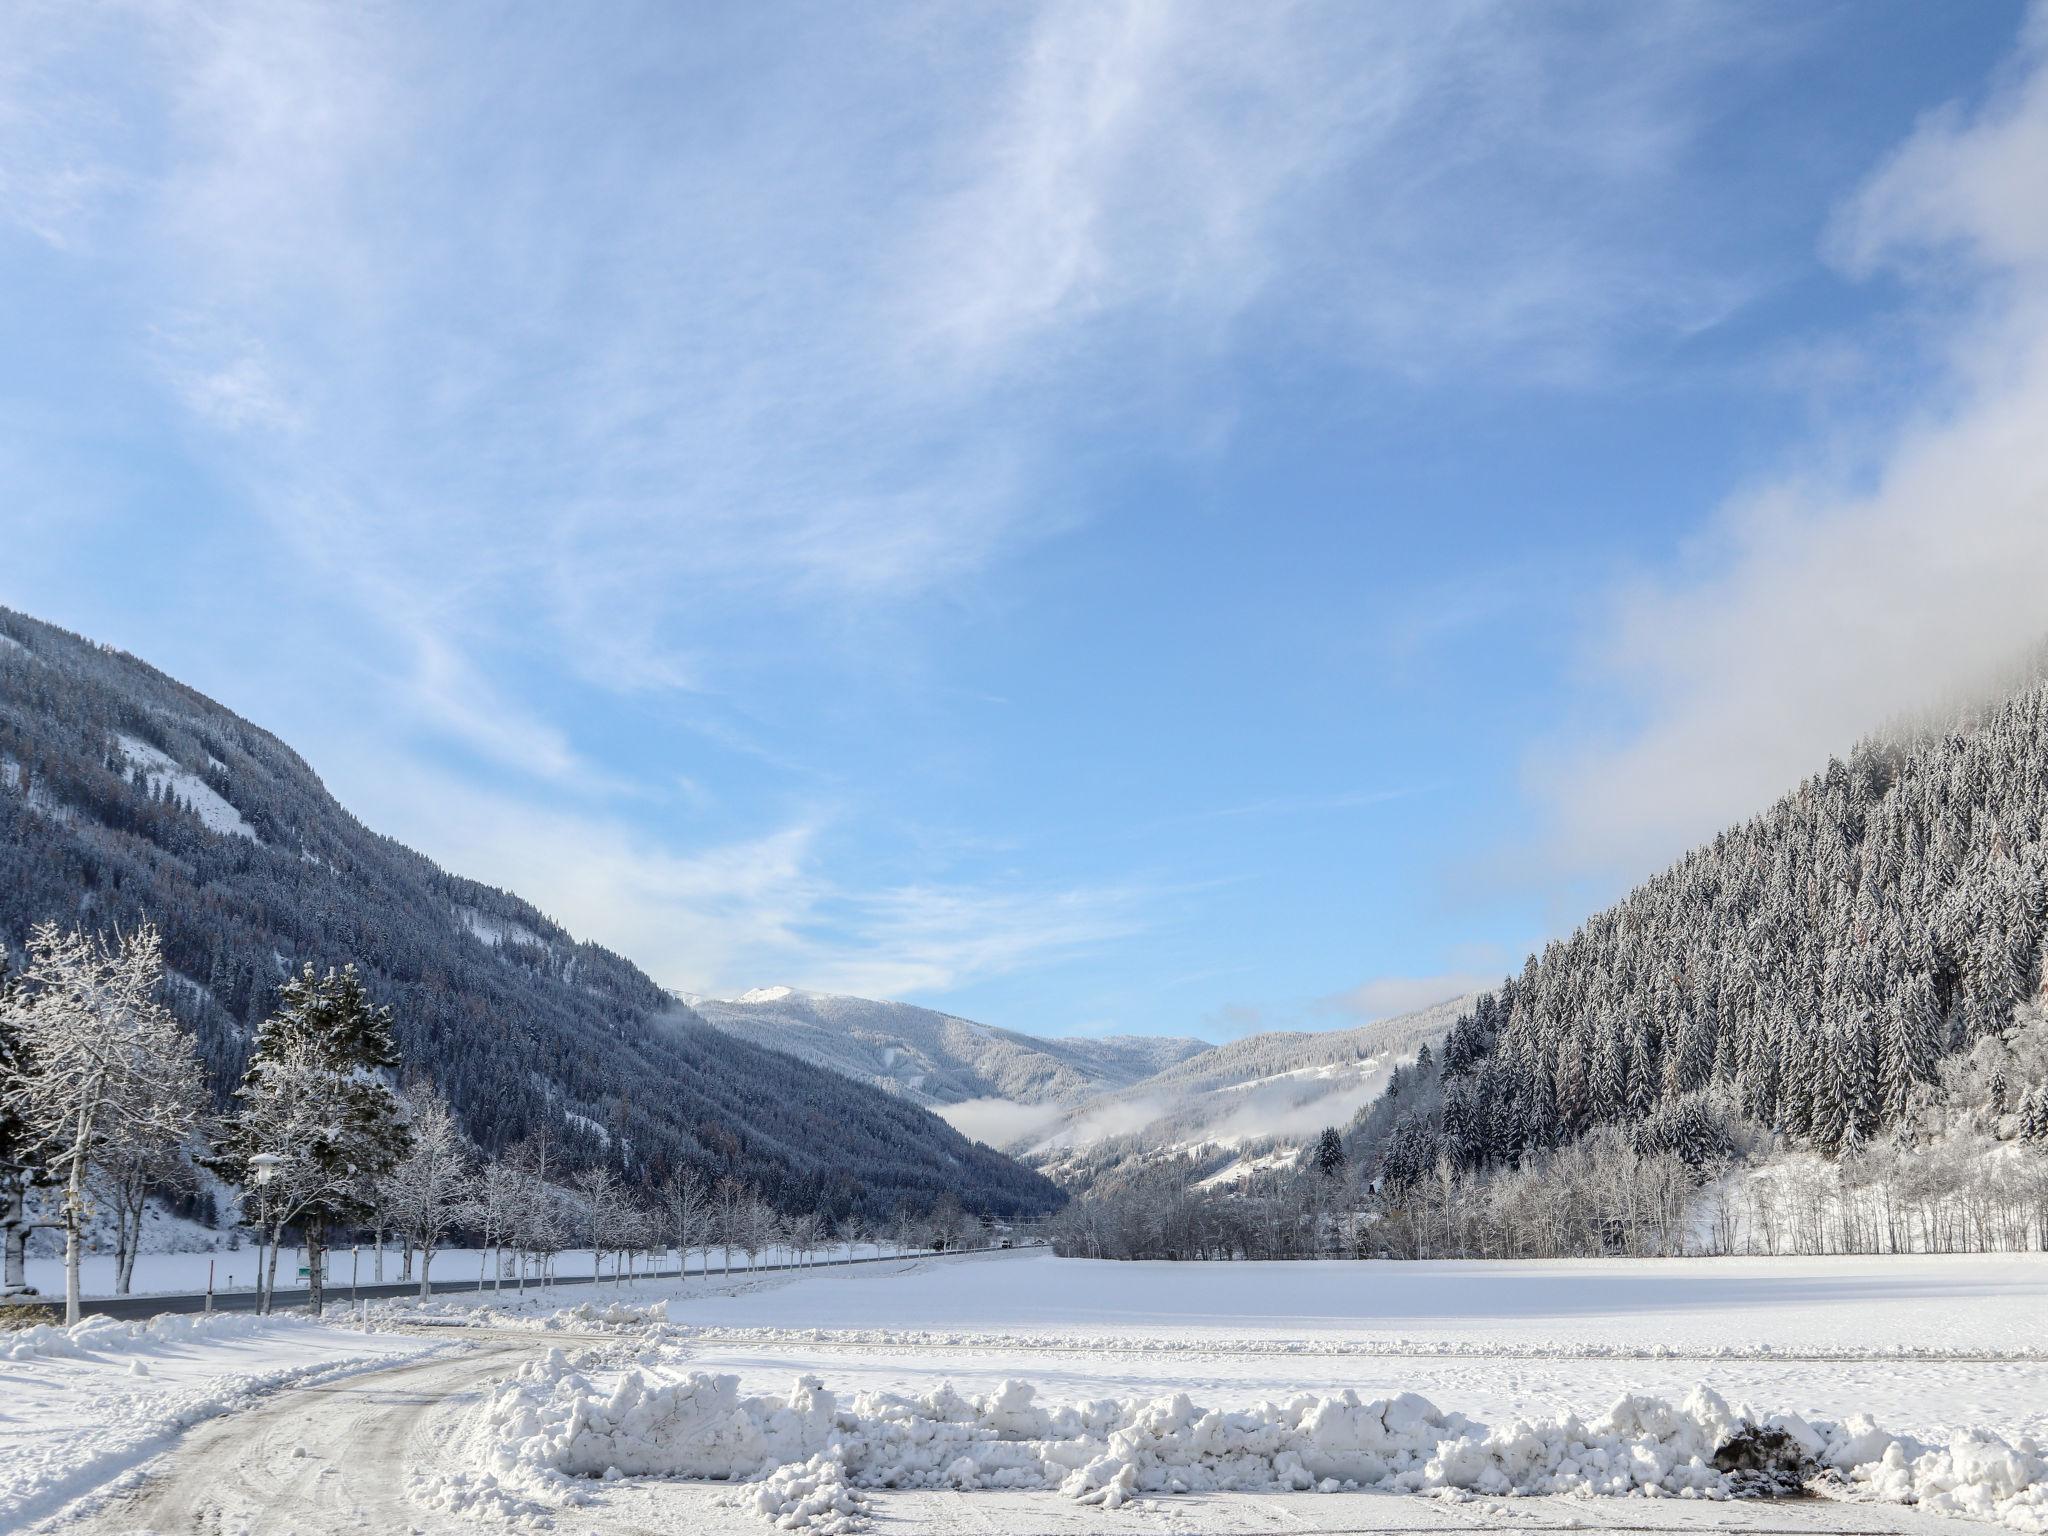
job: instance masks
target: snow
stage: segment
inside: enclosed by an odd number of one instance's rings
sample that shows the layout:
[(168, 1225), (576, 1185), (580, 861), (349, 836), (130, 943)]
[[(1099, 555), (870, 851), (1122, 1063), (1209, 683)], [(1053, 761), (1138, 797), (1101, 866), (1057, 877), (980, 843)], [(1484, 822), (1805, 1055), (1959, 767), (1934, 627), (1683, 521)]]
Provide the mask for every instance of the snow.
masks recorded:
[(1306, 1154), (1307, 1149), (1303, 1147), (1287, 1147), (1260, 1156), (1238, 1159), (1217, 1172), (1197, 1182), (1195, 1187), (1200, 1190), (1213, 1190), (1227, 1184), (1240, 1183), (1261, 1173), (1290, 1168)]
[(467, 932), (488, 946), (496, 948), (509, 943), (547, 947), (547, 942), (542, 936), (516, 921), (489, 917), (472, 907), (460, 906), (455, 909), (458, 919)]
[(364, 1334), (296, 1318), (219, 1314), (161, 1317), (144, 1323), (91, 1318), (71, 1328), (43, 1325), (0, 1336), (0, 1530), (16, 1530), (114, 1482), (118, 1486), (192, 1424), (244, 1406), (264, 1392), (425, 1353), (435, 1346), (413, 1337)]
[[(1035, 1249), (780, 1273), (436, 1298), (369, 1310), (445, 1341), (439, 1427), (403, 1430), (406, 1453), (378, 1474), (429, 1529), (474, 1528), (785, 1528), (841, 1536), (922, 1508), (915, 1529), (967, 1529), (976, 1506), (898, 1502), (976, 1496), (1008, 1511), (1086, 1504), (1154, 1517), (1214, 1511), (1213, 1498), (1271, 1500), (1270, 1522), (1325, 1529), (1285, 1513), (1349, 1488), (1469, 1500), (1617, 1495), (1718, 1502), (1784, 1470), (1839, 1500), (1892, 1502), (2048, 1533), (2047, 1256), (1473, 1263), (1132, 1264), (1061, 1259)], [(362, 1367), (364, 1351), (416, 1351), (415, 1337), (230, 1315), (0, 1335), (0, 1528), (38, 1518), (110, 1478), (117, 1488), (184, 1423), (238, 1406), (265, 1389)], [(265, 1411), (274, 1448), (248, 1451), (241, 1476), (304, 1443), (345, 1481), (371, 1415), (414, 1414), (427, 1378), (409, 1375), (405, 1393), (311, 1394), (291, 1418)], [(348, 1495), (359, 1527), (404, 1529), (366, 1484)], [(1571, 1517), (1568, 1504), (1529, 1525), (1641, 1524), (1636, 1513)], [(1904, 1529), (1870, 1510), (1856, 1529)], [(1332, 1515), (1328, 1529), (1380, 1524)], [(1731, 1454), (1753, 1430), (1753, 1455)]]
[(2048, 1255), (1499, 1261), (1114, 1262), (1059, 1258), (1042, 1249), (965, 1260), (977, 1269), (971, 1285), (939, 1265), (876, 1287), (858, 1272), (810, 1277), (801, 1296), (765, 1290), (677, 1315), (681, 1320), (744, 1326), (932, 1332), (999, 1330), (1008, 1336), (1214, 1341), (1251, 1339), (1426, 1349), (1443, 1353), (1512, 1349), (1579, 1356), (1762, 1353), (1793, 1356), (1864, 1353), (2034, 1355), (2048, 1349)]
[(1828, 1468), (1877, 1497), (2002, 1520), (2020, 1530), (2048, 1531), (2048, 1466), (2036, 1445), (1972, 1431), (1936, 1445), (1889, 1434), (1862, 1417), (1840, 1425), (1732, 1407), (1709, 1389), (1696, 1389), (1681, 1403), (1628, 1395), (1588, 1421), (1574, 1415), (1488, 1426), (1408, 1393), (1367, 1401), (1351, 1390), (1334, 1396), (1302, 1394), (1236, 1411), (1200, 1405), (1187, 1393), (1040, 1407), (1032, 1384), (1014, 1379), (975, 1399), (944, 1386), (918, 1397), (863, 1392), (844, 1405), (818, 1376), (802, 1377), (783, 1395), (742, 1396), (736, 1375), (634, 1368), (608, 1379), (583, 1374), (556, 1348), (493, 1392), (472, 1417), (471, 1447), (496, 1485), (553, 1491), (570, 1478), (644, 1476), (761, 1480), (751, 1506), (785, 1529), (854, 1530), (864, 1510), (859, 1488), (1044, 1489), (1114, 1509), (1137, 1495), (1224, 1491), (1449, 1491), (1481, 1495), (1660, 1495), (1723, 1500), (1741, 1490), (1739, 1475), (1716, 1456), (1739, 1432), (1761, 1427), (1781, 1438), (1795, 1467)]
[(192, 809), (206, 827), (216, 833), (256, 840), (256, 835), (237, 809), (201, 778), (153, 745), (122, 733), (115, 738), (121, 753), (131, 768), (142, 770), (153, 793), (167, 789)]
[(2048, 1531), (2048, 1341), (2040, 1337), (2048, 1256), (1533, 1263), (1116, 1264), (1016, 1251), (761, 1278), (748, 1284), (627, 1287), (609, 1313), (560, 1314), (560, 1327), (611, 1323), (638, 1342), (595, 1362), (552, 1352), (491, 1394), (469, 1423), (466, 1478), (507, 1498), (558, 1500), (589, 1477), (749, 1479), (737, 1503), (789, 1529), (855, 1530), (871, 1489), (1033, 1489), (1106, 1505), (1189, 1490), (1375, 1490), (1468, 1496), (1629, 1494), (1725, 1499), (1756, 1474), (1714, 1467), (1714, 1454), (1747, 1423), (1780, 1434), (1802, 1477), (1824, 1472), (1840, 1497), (1883, 1499)]

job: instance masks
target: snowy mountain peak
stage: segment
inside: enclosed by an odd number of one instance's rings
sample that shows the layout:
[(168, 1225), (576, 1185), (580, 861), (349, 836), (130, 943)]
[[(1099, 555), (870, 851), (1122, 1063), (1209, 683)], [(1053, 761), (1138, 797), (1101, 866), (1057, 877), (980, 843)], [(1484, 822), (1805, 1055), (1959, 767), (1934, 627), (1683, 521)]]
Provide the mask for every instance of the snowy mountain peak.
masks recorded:
[(729, 1001), (740, 1004), (765, 1004), (779, 1002), (796, 995), (794, 989), (787, 986), (777, 985), (752, 989), (742, 993)]

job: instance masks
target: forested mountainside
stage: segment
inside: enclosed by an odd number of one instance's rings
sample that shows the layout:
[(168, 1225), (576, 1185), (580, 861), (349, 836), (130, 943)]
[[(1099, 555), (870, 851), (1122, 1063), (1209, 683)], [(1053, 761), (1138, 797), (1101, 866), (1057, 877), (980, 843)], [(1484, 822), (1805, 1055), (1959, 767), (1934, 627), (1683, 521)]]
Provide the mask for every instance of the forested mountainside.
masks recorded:
[(1211, 1047), (1120, 1091), (1095, 1097), (1033, 1132), (1027, 1144), (1012, 1148), (1069, 1188), (1088, 1188), (1171, 1162), (1183, 1183), (1214, 1186), (1265, 1171), (1289, 1168), (1326, 1127), (1343, 1126), (1376, 1100), (1398, 1066), (1436, 1042), (1471, 1005), (1469, 996), (1349, 1029), (1320, 1032), (1266, 1032)]
[(950, 1105), (973, 1099), (1000, 1098), (1023, 1104), (1073, 1104), (1091, 1095), (1127, 1085), (1208, 1048), (1203, 1041), (1173, 1037), (1039, 1038), (912, 1005), (776, 986), (756, 990), (730, 1000), (691, 997), (683, 999), (713, 1027), (930, 1105)]
[(565, 1138), (573, 1161), (610, 1163), (636, 1184), (685, 1166), (744, 1179), (785, 1209), (878, 1213), (952, 1194), (971, 1209), (1010, 1214), (1047, 1210), (1060, 1195), (1040, 1176), (967, 1139), (915, 1104), (711, 1028), (622, 957), (573, 937), (518, 897), (445, 873), (424, 857), (359, 825), (327, 792), (309, 766), (277, 739), (137, 659), (0, 608), (0, 945), (17, 952), (31, 924), (47, 918), (105, 928), (153, 920), (162, 929), (171, 1007), (192, 1026), (217, 1093), (237, 1079), (256, 1023), (274, 1006), (278, 981), (298, 962), (359, 965), (376, 1000), (393, 1006), (407, 1063), (438, 1083), (479, 1145), (492, 1153), (541, 1128)]
[(1407, 1082), (1403, 1094), (1373, 1107), (1351, 1138), (1385, 1183), (1397, 1187), (1448, 1161), (1462, 1168), (1503, 1168), (1613, 1125), (1643, 1152), (1673, 1152), (1698, 1168), (1761, 1136), (1832, 1156), (1890, 1134), (1938, 1131), (1962, 1094), (1989, 1136), (2048, 1138), (2048, 1092), (2036, 1043), (2048, 870), (2048, 683), (2036, 682), (1945, 727), (1868, 741), (1749, 822), (1724, 833), (1542, 953), (1462, 1017), (1445, 1041), (1439, 1080)]

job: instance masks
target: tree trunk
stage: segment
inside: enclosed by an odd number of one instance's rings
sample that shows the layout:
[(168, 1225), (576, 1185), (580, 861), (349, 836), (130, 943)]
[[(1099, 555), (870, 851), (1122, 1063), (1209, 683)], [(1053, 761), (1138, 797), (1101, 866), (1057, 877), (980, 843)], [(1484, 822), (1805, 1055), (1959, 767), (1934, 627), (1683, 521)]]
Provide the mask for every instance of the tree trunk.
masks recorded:
[(308, 1224), (306, 1231), (308, 1282), (308, 1310), (311, 1317), (318, 1319), (322, 1314), (324, 1307), (325, 1232), (323, 1220), (316, 1219)]
[(270, 1232), (267, 1274), (261, 1277), (259, 1287), (261, 1294), (260, 1312), (267, 1315), (273, 1310), (276, 1277), (283, 1225), (281, 1221), (273, 1226)]
[(419, 1282), (418, 1296), (423, 1300), (430, 1296), (430, 1267), (434, 1249), (423, 1243), (420, 1247)]
[(117, 1227), (117, 1257), (116, 1294), (125, 1296), (131, 1293), (133, 1272), (145, 1211), (146, 1197), (139, 1174), (132, 1185), (120, 1191), (116, 1209)]
[(66, 1238), (65, 1262), (66, 1272), (66, 1324), (72, 1325), (81, 1320), (80, 1262), (82, 1255), (80, 1224), (83, 1202), (83, 1189), (92, 1120), (91, 1108), (81, 1107), (67, 1176), (64, 1222)]
[(28, 1289), (25, 1274), (25, 1248), (31, 1228), (26, 1211), (27, 1175), (8, 1175), (0, 1189), (0, 1234), (4, 1234), (4, 1270), (0, 1270), (0, 1298), (24, 1294)]

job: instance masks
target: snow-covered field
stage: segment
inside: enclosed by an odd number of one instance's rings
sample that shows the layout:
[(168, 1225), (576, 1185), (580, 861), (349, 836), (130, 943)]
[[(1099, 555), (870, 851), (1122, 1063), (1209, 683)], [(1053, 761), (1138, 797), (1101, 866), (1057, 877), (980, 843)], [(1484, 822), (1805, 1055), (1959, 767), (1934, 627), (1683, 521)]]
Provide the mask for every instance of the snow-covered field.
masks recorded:
[[(1711, 1460), (1746, 1418), (1784, 1432), (1783, 1451), (1833, 1471), (1823, 1490), (1857, 1503), (1857, 1531), (1904, 1531), (1933, 1512), (1972, 1514), (2025, 1530), (2048, 1531), (2048, 1256), (1471, 1264), (1113, 1264), (1021, 1251), (819, 1271), (486, 1299), (452, 1297), (378, 1310), (393, 1325), (419, 1321), (488, 1355), (451, 1355), (446, 1398), (410, 1396), (400, 1466), (348, 1494), (348, 1519), (405, 1520), (428, 1532), (573, 1516), (574, 1529), (741, 1528), (764, 1515), (816, 1529), (1069, 1529), (1067, 1511), (1147, 1529), (1358, 1528), (1386, 1523), (1362, 1488), (1486, 1500), (1528, 1494), (1466, 1518), (1531, 1526), (1642, 1522), (1541, 1502), (1609, 1492), (1720, 1501), (1734, 1487)], [(174, 1490), (178, 1524), (265, 1529), (262, 1500), (233, 1501), (196, 1472)], [(292, 1418), (285, 1403), (259, 1445), (335, 1433)], [(1731, 1506), (1715, 1501), (1691, 1524), (1743, 1525)], [(1776, 1529), (1823, 1528), (1783, 1512)], [(1406, 1522), (1433, 1527), (1426, 1502)]]

